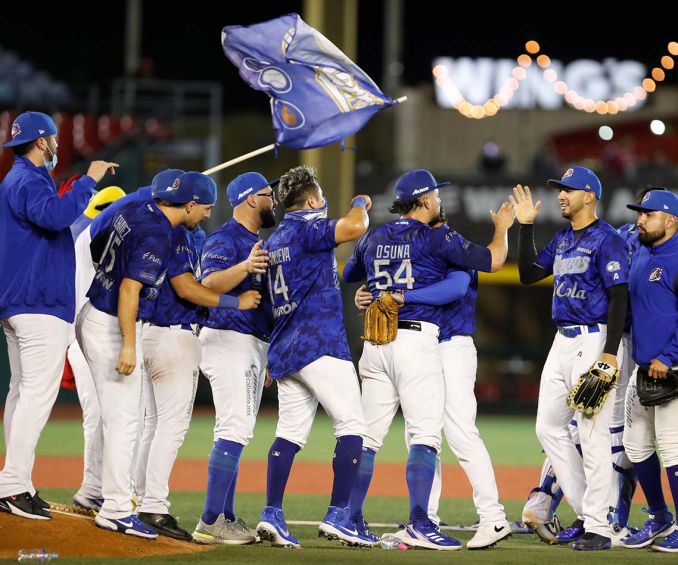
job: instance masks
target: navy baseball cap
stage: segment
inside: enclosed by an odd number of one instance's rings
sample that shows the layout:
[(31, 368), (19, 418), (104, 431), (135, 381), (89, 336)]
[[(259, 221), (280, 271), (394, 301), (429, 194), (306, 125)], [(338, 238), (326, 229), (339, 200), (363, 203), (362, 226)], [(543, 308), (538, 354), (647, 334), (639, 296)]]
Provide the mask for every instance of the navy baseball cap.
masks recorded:
[(199, 172), (190, 171), (182, 174), (173, 180), (172, 184), (163, 188), (158, 190), (155, 194), (155, 198), (169, 202), (179, 204), (194, 201), (199, 204), (206, 205), (214, 205), (217, 199), (217, 190), (216, 183), (210, 177)]
[(653, 211), (657, 211), (664, 212), (671, 215), (678, 216), (678, 196), (674, 193), (668, 190), (661, 188), (656, 188), (649, 191), (645, 194), (640, 204), (628, 204), (627, 208), (638, 212)]
[(594, 193), (599, 201), (602, 196), (602, 186), (599, 179), (594, 172), (587, 168), (579, 166), (575, 166), (567, 169), (560, 180), (556, 179), (549, 179), (546, 184), (552, 188), (560, 189), (565, 188), (577, 190), (582, 190)]
[(29, 112), (21, 113), (12, 124), (11, 133), (12, 139), (1, 147), (10, 147), (24, 144), (42, 137), (46, 137), (57, 133), (57, 128), (52, 118), (47, 114), (40, 112)]
[(404, 201), (417, 198), (423, 194), (444, 186), (451, 185), (449, 181), (437, 183), (432, 173), (427, 170), (421, 169), (417, 169), (406, 173), (397, 179), (395, 186), (395, 190), (396, 200)]
[(175, 179), (185, 173), (185, 171), (180, 169), (169, 168), (157, 173), (153, 178), (151, 184), (151, 192), (153, 197), (155, 198), (158, 191), (170, 186), (171, 186)]
[(254, 194), (263, 188), (269, 186), (273, 186), (279, 182), (279, 179), (269, 182), (262, 174), (255, 172), (248, 172), (238, 176), (229, 183), (227, 187), (227, 197), (232, 206), (235, 207), (242, 203), (249, 195)]

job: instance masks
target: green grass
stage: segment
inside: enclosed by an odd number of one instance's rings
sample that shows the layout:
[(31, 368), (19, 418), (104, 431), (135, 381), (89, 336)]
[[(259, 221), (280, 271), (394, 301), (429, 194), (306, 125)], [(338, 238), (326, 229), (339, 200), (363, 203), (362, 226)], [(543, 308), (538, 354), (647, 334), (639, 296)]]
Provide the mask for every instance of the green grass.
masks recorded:
[[(300, 551), (271, 548), (268, 544), (240, 547), (220, 547), (202, 554), (140, 559), (124, 559), (125, 563), (180, 562), (221, 563), (272, 563), (280, 564), (293, 563), (445, 563), (452, 559), (466, 563), (497, 563), (523, 565), (527, 563), (544, 563), (550, 560), (560, 563), (614, 563), (619, 565), (654, 562), (668, 557), (644, 550), (617, 549), (592, 555), (575, 552), (567, 547), (553, 547), (540, 543), (535, 535), (516, 535), (490, 550), (473, 552), (465, 549), (452, 553), (420, 550), (410, 551), (386, 551), (380, 548), (366, 549), (351, 549), (342, 547), (338, 542), (330, 542), (317, 537), (317, 529), (312, 526), (290, 526), (290, 530), (299, 537), (303, 547)], [(328, 501), (328, 496), (289, 495), (284, 499), (287, 520), (322, 520)], [(406, 498), (382, 497), (367, 499), (366, 516), (373, 522), (393, 522), (406, 517), (408, 510)], [(201, 510), (202, 498), (200, 494), (179, 492), (171, 495), (172, 513), (177, 516), (182, 526), (188, 529), (194, 527)], [(472, 502), (443, 499), (440, 515), (450, 523), (472, 523), (476, 518)], [(240, 494), (237, 498), (237, 512), (252, 526), (256, 524), (264, 500), (262, 495)], [(49, 500), (68, 503), (72, 492), (65, 490), (45, 490), (41, 493)], [(58, 563), (109, 563), (123, 559), (60, 559)], [(513, 502), (505, 505), (510, 519), (518, 517), (523, 503)], [(561, 516), (566, 523), (573, 519), (572, 511), (563, 504)], [(452, 536), (466, 542), (471, 538), (472, 533), (454, 532)], [(632, 522), (638, 523), (643, 519), (639, 508), (634, 508)], [(375, 529), (375, 533), (380, 534), (392, 530)]]
[[(541, 465), (542, 459), (540, 448), (534, 433), (534, 418), (518, 417), (487, 417), (478, 418), (478, 426), (495, 465)], [(42, 433), (37, 450), (38, 455), (82, 455), (83, 445), (81, 422), (77, 420), (50, 420)], [(193, 418), (185, 441), (179, 453), (179, 458), (204, 459), (208, 457), (212, 442), (213, 420), (211, 416), (196, 413)], [(331, 458), (334, 445), (331, 421), (325, 414), (318, 414), (306, 447), (301, 452), (295, 459), (305, 461), (327, 461)], [(268, 451), (275, 435), (276, 415), (264, 414), (258, 418), (253, 441), (244, 451), (243, 458), (251, 460), (266, 460)], [(404, 444), (404, 420), (398, 416), (394, 421), (379, 456), (379, 462), (405, 462), (407, 456)], [(447, 463), (455, 463), (456, 459), (446, 446), (442, 460)], [(4, 442), (0, 433), (0, 452), (4, 452)]]

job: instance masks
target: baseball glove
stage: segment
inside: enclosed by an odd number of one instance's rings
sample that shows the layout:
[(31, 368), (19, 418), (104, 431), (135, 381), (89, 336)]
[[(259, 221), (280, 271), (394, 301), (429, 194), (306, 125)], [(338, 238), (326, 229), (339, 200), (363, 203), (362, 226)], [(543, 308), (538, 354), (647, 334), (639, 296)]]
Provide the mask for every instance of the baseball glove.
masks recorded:
[(578, 381), (569, 392), (567, 398), (567, 404), (571, 409), (579, 411), (588, 416), (592, 416), (600, 412), (610, 390), (615, 386), (618, 373), (617, 369), (606, 363), (598, 361), (587, 372), (580, 376)]
[(364, 335), (360, 337), (364, 340), (376, 345), (382, 345), (392, 342), (396, 338), (398, 326), (398, 314), (399, 306), (394, 299), (391, 293), (385, 292), (380, 295), (366, 310), (364, 324)]
[(640, 404), (647, 407), (658, 406), (678, 397), (678, 376), (673, 369), (669, 369), (665, 379), (656, 379), (648, 375), (648, 366), (639, 366), (637, 373), (637, 392)]

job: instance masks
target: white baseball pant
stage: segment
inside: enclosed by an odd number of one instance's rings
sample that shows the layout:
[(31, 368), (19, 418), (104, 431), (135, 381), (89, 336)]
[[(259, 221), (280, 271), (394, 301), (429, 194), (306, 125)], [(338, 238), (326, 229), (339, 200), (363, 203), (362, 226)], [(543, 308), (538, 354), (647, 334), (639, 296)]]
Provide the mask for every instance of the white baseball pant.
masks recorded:
[(397, 410), (401, 406), (407, 427), (411, 445), (426, 445), (440, 452), (444, 414), (445, 388), (438, 341), (438, 326), (425, 322), (420, 322), (422, 331), (399, 329), (395, 341), (384, 345), (374, 345), (366, 341), (359, 364), (359, 370), (362, 382), (362, 403), (367, 429), (362, 446), (379, 452)]
[[(557, 333), (542, 372), (539, 396), (536, 429), (537, 436), (553, 468), (565, 495), (577, 514), (583, 517), (585, 531), (609, 537), (610, 529), (607, 517), (609, 509), (609, 491), (613, 478), (611, 448), (610, 423), (615, 401), (615, 389), (611, 391), (601, 411), (594, 417), (589, 417), (570, 409), (566, 403), (567, 394), (583, 373), (587, 372), (602, 353), (607, 333), (607, 327), (601, 324), (598, 332), (589, 333), (587, 326), (580, 326), (581, 335), (570, 337)], [(582, 447), (583, 457), (577, 452), (569, 430), (569, 422), (574, 418), (577, 423)], [(623, 343), (618, 350), (617, 359), (623, 359)]]
[(256, 418), (260, 405), (263, 392), (266, 374), (268, 344), (254, 336), (230, 330), (220, 330), (204, 327), (199, 334), (202, 347), (202, 360), (200, 368), (209, 381), (212, 391), (216, 416), (214, 432), (214, 441), (221, 439), (247, 445), (253, 437)]
[(308, 365), (295, 374), (277, 381), (279, 412), (276, 436), (296, 444), (303, 448), (307, 441), (319, 402), (333, 422), (334, 434), (336, 438), (348, 435), (365, 435), (365, 425), (361, 403), (358, 379), (352, 362), (328, 356), (323, 356)]
[(0, 321), (5, 334), (11, 375), (9, 390), (5, 403), (4, 430), (6, 452), (4, 468), (0, 473), (0, 498), (25, 493), (36, 494), (31, 479), (37, 443), (57, 397), (64, 365), (68, 343), (69, 323), (54, 316), (43, 314), (18, 314)]
[(147, 382), (146, 393), (146, 406), (142, 445), (149, 448), (140, 447), (137, 465), (137, 495), (141, 497), (137, 512), (167, 514), (169, 510), (169, 479), (179, 449), (183, 442), (190, 423), (198, 380), (201, 352), (199, 340), (193, 332), (176, 326), (164, 327), (144, 324), (142, 339)]
[(101, 517), (113, 519), (124, 518), (132, 513), (132, 491), (131, 466), (139, 425), (139, 406), (141, 395), (141, 323), (136, 324), (136, 350), (137, 362), (133, 372), (128, 376), (120, 375), (115, 369), (122, 342), (117, 318), (98, 310), (88, 302), (80, 312), (76, 325), (76, 335), (91, 371), (101, 414), (104, 441), (103, 450), (102, 489), (104, 504), (100, 511)]

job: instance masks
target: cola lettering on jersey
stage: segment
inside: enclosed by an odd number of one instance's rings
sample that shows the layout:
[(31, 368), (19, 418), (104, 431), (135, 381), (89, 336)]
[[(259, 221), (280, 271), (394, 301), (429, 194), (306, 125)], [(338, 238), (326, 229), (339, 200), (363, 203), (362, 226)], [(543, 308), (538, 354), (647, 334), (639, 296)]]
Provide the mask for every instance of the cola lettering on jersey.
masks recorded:
[(555, 289), (555, 294), (560, 297), (570, 298), (584, 300), (587, 298), (586, 293), (584, 289), (579, 289), (576, 282), (570, 287), (567, 286), (566, 282), (562, 281)]

